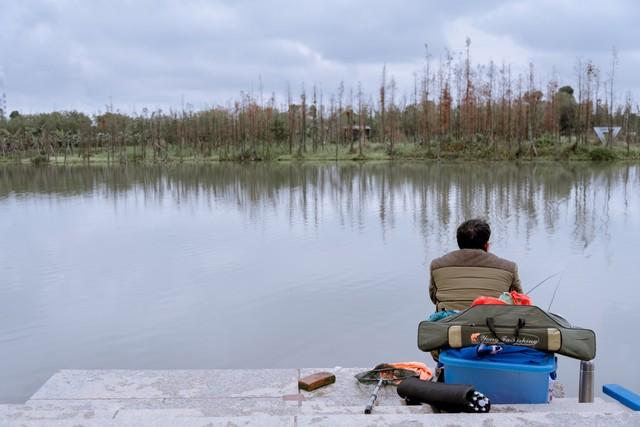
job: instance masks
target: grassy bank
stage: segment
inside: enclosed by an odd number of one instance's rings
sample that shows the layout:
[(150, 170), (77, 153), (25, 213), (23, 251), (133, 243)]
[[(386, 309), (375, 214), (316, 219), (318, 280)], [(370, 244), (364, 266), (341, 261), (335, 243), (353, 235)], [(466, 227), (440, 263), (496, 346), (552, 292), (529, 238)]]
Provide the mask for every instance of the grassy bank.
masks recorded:
[(59, 154), (53, 155), (35, 154), (16, 156), (0, 156), (0, 163), (9, 164), (31, 164), (38, 165), (47, 164), (62, 165), (85, 164), (147, 164), (170, 163), (200, 163), (230, 161), (363, 161), (418, 160), (503, 161), (595, 161), (640, 160), (640, 146), (616, 146), (612, 148), (606, 148), (597, 145), (579, 146), (564, 144), (537, 144), (534, 150), (524, 143), (521, 147), (501, 148), (497, 149), (486, 144), (462, 143), (458, 142), (427, 146), (408, 143), (397, 144), (393, 152), (389, 152), (388, 146), (378, 143), (368, 143), (363, 146), (362, 152), (345, 147), (338, 147), (334, 145), (320, 146), (315, 152), (310, 150), (302, 153), (295, 151), (291, 153), (286, 146), (274, 146), (254, 151), (218, 150), (207, 156), (188, 150), (178, 150), (171, 147), (160, 154), (151, 150), (142, 151), (133, 147), (127, 147), (116, 151), (104, 149), (93, 149), (89, 152), (69, 152), (66, 156)]

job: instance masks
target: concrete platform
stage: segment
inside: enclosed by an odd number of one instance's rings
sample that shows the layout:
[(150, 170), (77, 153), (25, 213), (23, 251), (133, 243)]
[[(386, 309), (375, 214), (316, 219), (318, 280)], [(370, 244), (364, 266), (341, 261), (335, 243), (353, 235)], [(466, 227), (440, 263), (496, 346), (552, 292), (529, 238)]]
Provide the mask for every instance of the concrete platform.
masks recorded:
[[(598, 399), (591, 404), (579, 404), (575, 398), (561, 398), (544, 405), (493, 405), (491, 414), (434, 414), (429, 406), (406, 406), (392, 385), (382, 389), (373, 415), (362, 414), (372, 387), (360, 385), (352, 376), (367, 368), (336, 368), (331, 369), (201, 370), (65, 370), (57, 373), (23, 405), (0, 405), (0, 426), (65, 426), (217, 426), (343, 426), (364, 425), (387, 426), (461, 426), (472, 425), (495, 426), (619, 426), (640, 425), (640, 413), (633, 412), (619, 404)], [(297, 385), (298, 377), (324, 370), (336, 373), (336, 383), (312, 392), (299, 391)]]

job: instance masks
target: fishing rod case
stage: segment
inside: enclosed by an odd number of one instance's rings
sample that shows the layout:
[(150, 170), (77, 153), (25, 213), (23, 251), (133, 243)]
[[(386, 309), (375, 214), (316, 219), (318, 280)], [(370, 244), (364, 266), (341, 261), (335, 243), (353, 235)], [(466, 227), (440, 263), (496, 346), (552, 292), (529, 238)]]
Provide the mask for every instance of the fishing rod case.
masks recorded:
[(503, 344), (523, 346), (560, 354), (580, 360), (591, 360), (595, 358), (596, 350), (596, 337), (594, 331), (573, 326), (566, 320), (558, 315), (546, 312), (536, 306), (522, 305), (477, 305), (438, 321), (421, 321), (418, 330), (418, 347), (423, 351), (433, 351), (444, 347), (457, 348), (473, 346), (480, 344)]
[(408, 404), (425, 403), (441, 411), (450, 412), (459, 412), (486, 413), (490, 411), (491, 404), (489, 398), (474, 389), (474, 386), (469, 384), (448, 384), (430, 381), (425, 381), (415, 377), (404, 379), (397, 387), (397, 392), (400, 397), (406, 400)]

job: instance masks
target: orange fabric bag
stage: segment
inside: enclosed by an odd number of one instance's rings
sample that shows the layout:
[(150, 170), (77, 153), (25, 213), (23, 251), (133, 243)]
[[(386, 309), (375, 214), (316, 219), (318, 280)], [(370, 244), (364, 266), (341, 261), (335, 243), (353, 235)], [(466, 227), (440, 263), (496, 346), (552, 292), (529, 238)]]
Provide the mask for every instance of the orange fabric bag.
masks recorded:
[(471, 306), (488, 304), (499, 305), (506, 305), (506, 303), (500, 299), (498, 298), (487, 296), (479, 296), (481, 297), (477, 297), (472, 303)]
[[(479, 296), (472, 302), (471, 306), (486, 304), (503, 305), (508, 304), (504, 301), (502, 299), (488, 296)], [(531, 299), (528, 295), (519, 293), (515, 291), (511, 291), (509, 294), (513, 302), (513, 305), (533, 305)]]
[(424, 363), (418, 362), (400, 362), (396, 363), (392, 363), (388, 364), (394, 368), (401, 369), (406, 369), (414, 371), (420, 374), (420, 380), (430, 380), (433, 375), (432, 371)]

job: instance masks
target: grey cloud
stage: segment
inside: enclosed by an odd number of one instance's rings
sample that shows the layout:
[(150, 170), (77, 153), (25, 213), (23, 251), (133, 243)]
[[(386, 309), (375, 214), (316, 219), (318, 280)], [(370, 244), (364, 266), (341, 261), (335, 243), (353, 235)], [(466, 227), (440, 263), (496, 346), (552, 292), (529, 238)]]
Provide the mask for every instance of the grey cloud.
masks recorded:
[[(510, 38), (548, 73), (555, 64), (561, 73), (570, 76), (575, 58), (588, 55), (605, 65), (610, 46), (616, 44), (621, 50), (621, 85), (634, 86), (632, 73), (639, 57), (627, 32), (638, 32), (631, 23), (637, 19), (640, 7), (629, 1), (612, 2), (604, 13), (605, 6), (597, 2), (481, 1), (452, 2), (407, 0), (393, 2), (377, 1), (216, 1), (194, 0), (181, 1), (29, 0), (10, 2), (4, 0), (0, 20), (0, 65), (4, 71), (9, 107), (29, 111), (78, 108), (93, 111), (100, 109), (112, 98), (117, 106), (126, 110), (132, 106), (166, 107), (179, 104), (181, 97), (195, 105), (221, 104), (240, 92), (256, 88), (259, 75), (267, 91), (284, 92), (288, 81), (297, 94), (303, 81), (309, 87), (315, 83), (333, 91), (341, 79), (354, 88), (360, 80), (366, 89), (372, 91), (378, 83), (383, 63), (399, 78), (401, 87), (410, 87), (411, 72), (421, 66), (424, 44), (428, 42), (436, 58), (448, 42), (447, 31), (455, 22), (464, 21), (491, 36)], [(602, 31), (591, 31), (595, 24), (601, 25)], [(460, 46), (468, 34), (459, 34)]]
[(636, 24), (640, 18), (640, 8), (637, 2), (623, 0), (606, 2), (590, 0), (568, 0), (559, 2), (551, 0), (538, 0), (540, 1), (514, 2), (505, 4), (488, 13), (484, 14), (476, 19), (478, 26), (495, 34), (511, 37), (523, 45), (541, 51), (558, 51), (571, 56), (577, 53), (597, 55), (600, 51), (610, 51), (613, 45), (622, 50), (638, 48), (636, 41), (640, 33)]

